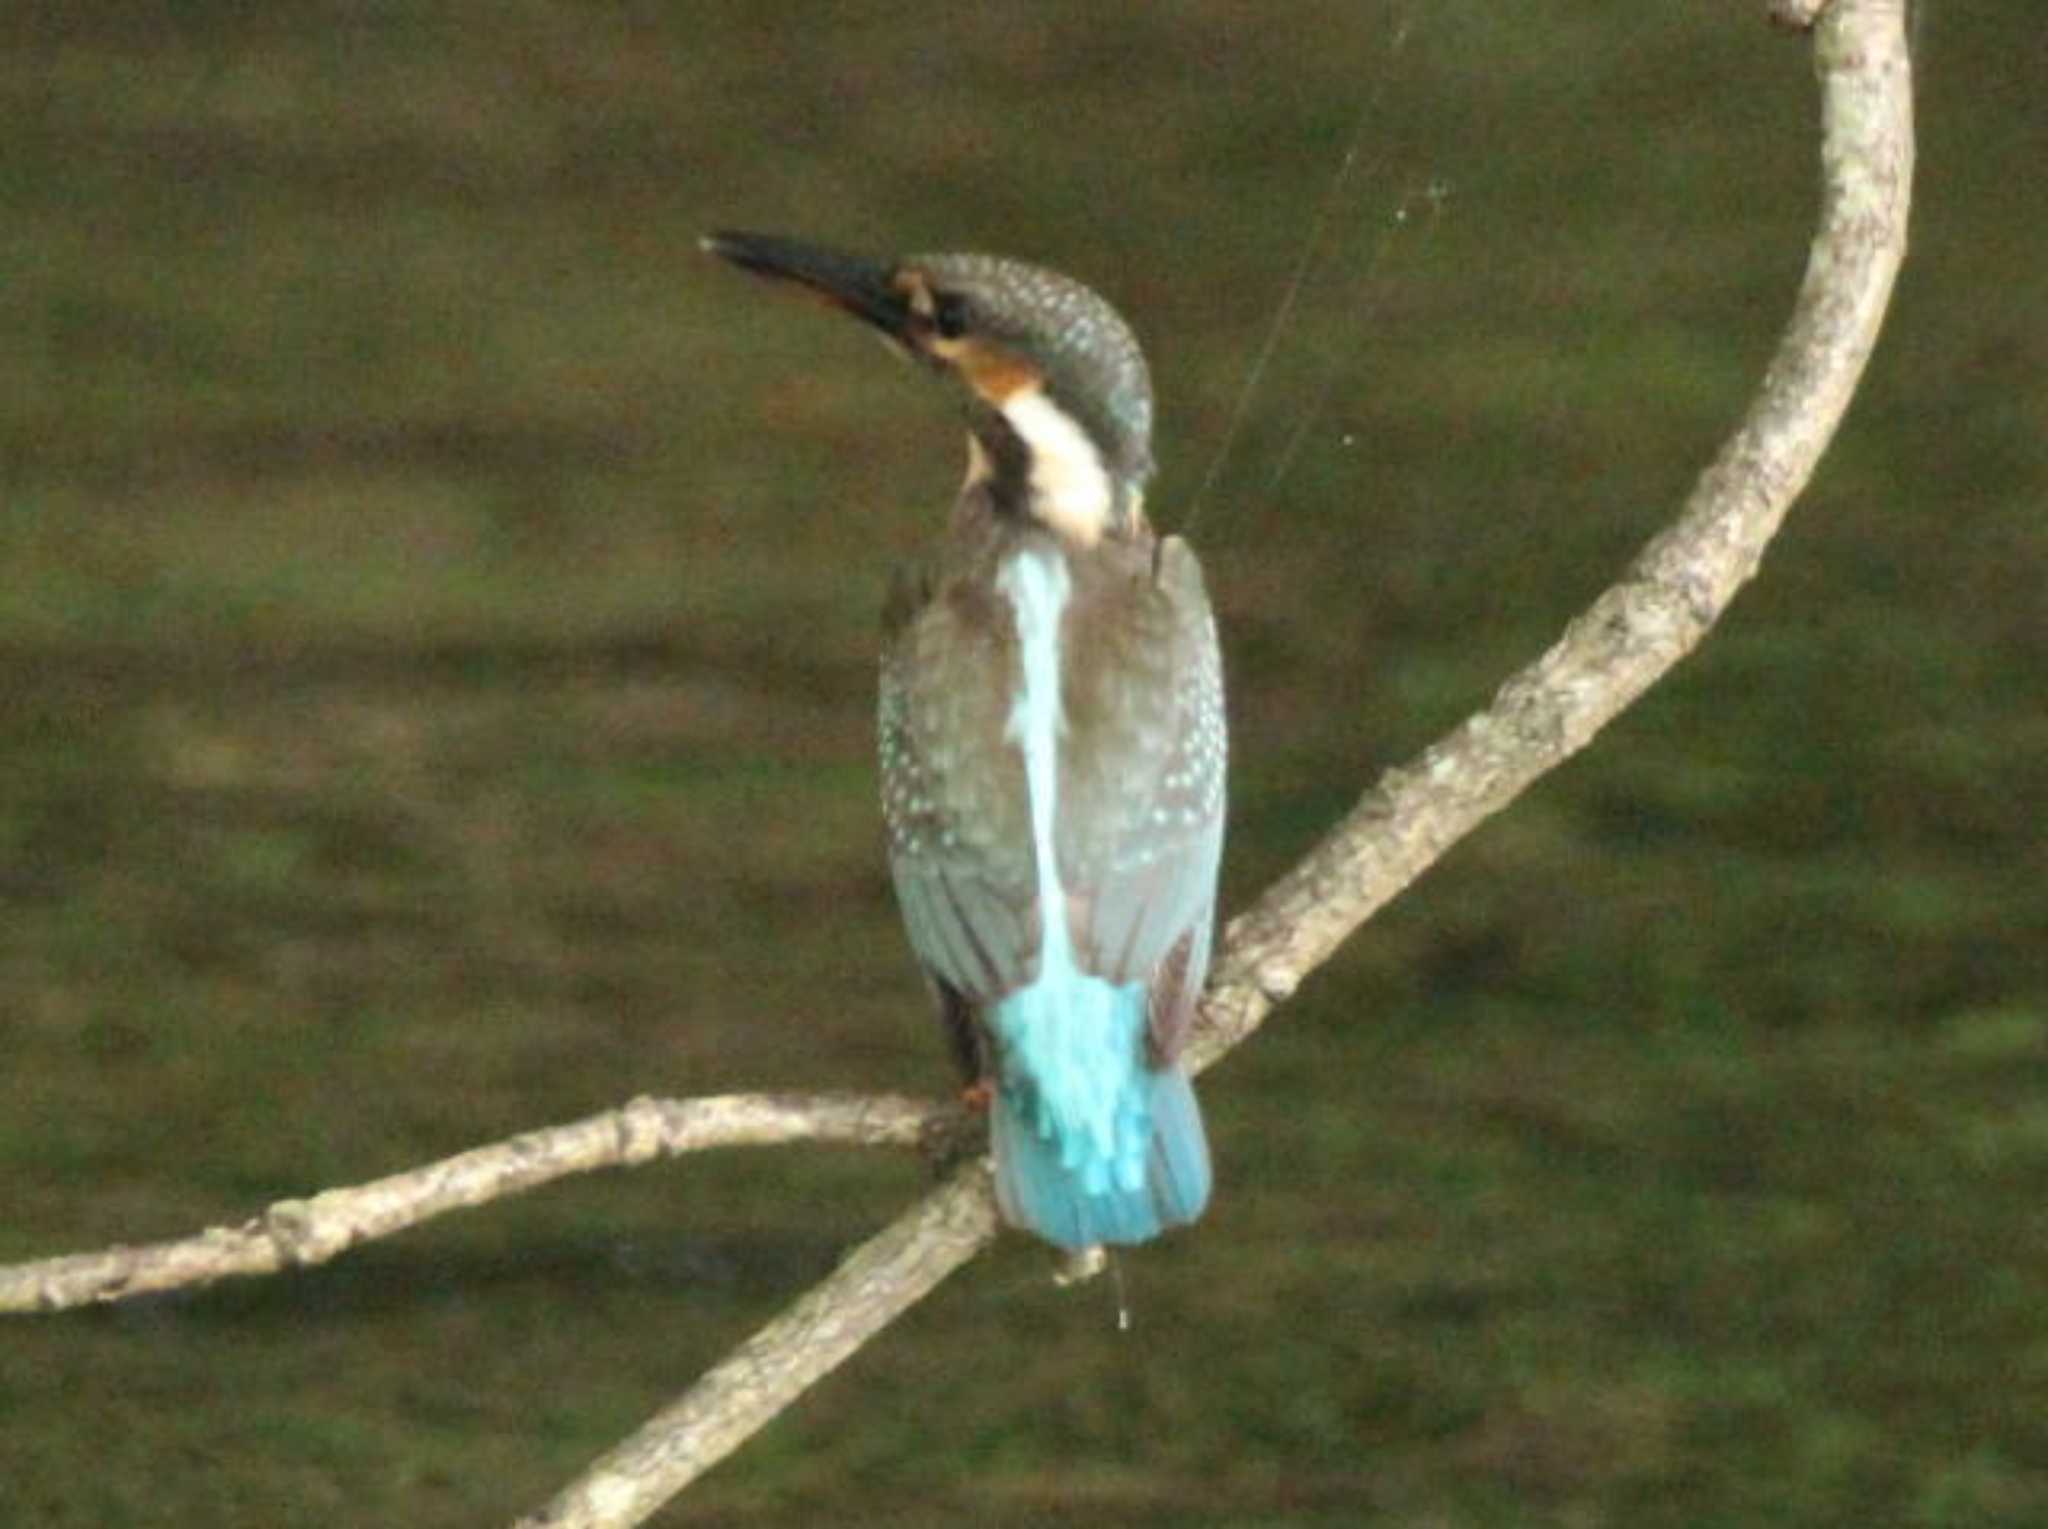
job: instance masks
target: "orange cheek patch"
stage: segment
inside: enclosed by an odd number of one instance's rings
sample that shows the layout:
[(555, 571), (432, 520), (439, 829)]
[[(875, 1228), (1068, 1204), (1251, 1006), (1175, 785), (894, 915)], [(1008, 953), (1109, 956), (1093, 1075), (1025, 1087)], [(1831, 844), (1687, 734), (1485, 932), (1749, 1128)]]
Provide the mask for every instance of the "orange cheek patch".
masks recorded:
[(949, 340), (935, 339), (930, 346), (933, 353), (952, 365), (981, 398), (997, 408), (1019, 393), (1043, 385), (1043, 373), (1028, 361), (1001, 347), (975, 340)]

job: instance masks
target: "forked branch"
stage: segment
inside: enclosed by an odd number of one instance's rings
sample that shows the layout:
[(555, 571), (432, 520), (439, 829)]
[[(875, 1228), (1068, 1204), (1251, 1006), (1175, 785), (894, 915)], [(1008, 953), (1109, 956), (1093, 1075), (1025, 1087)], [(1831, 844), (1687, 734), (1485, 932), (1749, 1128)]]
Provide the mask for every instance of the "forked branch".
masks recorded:
[[(1492, 705), (1372, 788), (1328, 837), (1228, 929), (1189, 1057), (1199, 1071), (1239, 1043), (1367, 918), (1479, 823), (1588, 741), (1699, 642), (1746, 580), (1835, 432), (1874, 345), (1905, 245), (1913, 158), (1911, 83), (1902, 0), (1832, 0), (1814, 26), (1822, 124), (1820, 221), (1793, 314), (1746, 417), (1697, 484), (1678, 517), (1547, 652), (1505, 684)], [(857, 1341), (909, 1306), (994, 1235), (985, 1175), (976, 1164), (857, 1251), (836, 1272), (519, 1528), (607, 1529), (640, 1522), (854, 1351)]]
[[(1493, 703), (1404, 767), (1388, 771), (1314, 851), (1227, 928), (1189, 1061), (1200, 1071), (1240, 1042), (1362, 923), (1466, 833), (1587, 742), (1698, 643), (1750, 576), (1837, 427), (1874, 344), (1905, 246), (1913, 157), (1911, 85), (1903, 0), (1768, 0), (1774, 21), (1811, 27), (1821, 99), (1820, 221), (1793, 314), (1746, 417), (1701, 478), (1678, 516), (1548, 651), (1504, 685)], [(0, 1271), (0, 1310), (44, 1309), (321, 1260), (358, 1241), (586, 1168), (644, 1161), (702, 1145), (813, 1139), (910, 1144), (943, 1129), (952, 1111), (907, 1100), (744, 1098), (682, 1102), (637, 1100), (618, 1112), (522, 1137), (369, 1185), (281, 1205), (243, 1227), (146, 1249), (119, 1249)], [(523, 1524), (528, 1529), (608, 1529), (638, 1523), (732, 1450), (986, 1244), (996, 1232), (986, 1163), (974, 1161), (845, 1260), (837, 1270)]]

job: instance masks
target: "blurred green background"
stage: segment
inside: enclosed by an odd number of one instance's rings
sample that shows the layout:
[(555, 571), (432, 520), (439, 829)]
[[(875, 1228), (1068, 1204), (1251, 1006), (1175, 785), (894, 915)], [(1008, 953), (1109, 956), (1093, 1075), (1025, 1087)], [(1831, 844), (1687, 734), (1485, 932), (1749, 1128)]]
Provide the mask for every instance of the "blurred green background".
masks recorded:
[[(1160, 520), (1184, 514), (1319, 211), (1323, 252), (1196, 533), (1226, 629), (1236, 735), (1226, 903), (1240, 908), (1370, 781), (1490, 696), (1668, 515), (1744, 403), (1797, 283), (1813, 211), (1813, 100), (1806, 47), (1764, 28), (1758, 3), (1086, 6), (184, 3), (9, 6), (0, 51), (0, 1259), (169, 1236), (651, 1092), (952, 1086), (887, 893), (870, 756), (874, 617), (890, 567), (933, 536), (962, 460), (951, 399), (855, 332), (702, 260), (700, 230), (760, 226), (874, 250), (991, 249), (1055, 263), (1109, 292), (1148, 340), (1162, 396)], [(1124, 1260), (1132, 1332), (1104, 1288), (1052, 1291), (1042, 1250), (1007, 1238), (663, 1518), (727, 1524), (2036, 1524), (2048, 1522), (2048, 600), (2048, 259), (2038, 4), (1993, 0), (1925, 15), (1917, 241), (1866, 390), (1760, 576), (1704, 650), (1580, 758), (1458, 849), (1204, 1083), (1220, 1191), (1200, 1228)], [(38, 1320), (0, 1331), (0, 1525), (494, 1524), (538, 1502), (921, 1190), (921, 1165), (879, 1153), (731, 1153), (563, 1186), (381, 1244), (317, 1272)], [(1355, 173), (1327, 195), (1364, 112)]]

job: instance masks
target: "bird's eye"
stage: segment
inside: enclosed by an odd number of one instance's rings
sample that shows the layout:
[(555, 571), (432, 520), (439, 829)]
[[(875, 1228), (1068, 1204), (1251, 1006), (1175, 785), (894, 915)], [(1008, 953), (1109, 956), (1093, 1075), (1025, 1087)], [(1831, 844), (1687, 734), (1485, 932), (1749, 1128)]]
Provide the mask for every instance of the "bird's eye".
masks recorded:
[(933, 324), (936, 331), (943, 339), (958, 339), (966, 332), (968, 325), (967, 307), (965, 302), (958, 294), (936, 293), (933, 315)]

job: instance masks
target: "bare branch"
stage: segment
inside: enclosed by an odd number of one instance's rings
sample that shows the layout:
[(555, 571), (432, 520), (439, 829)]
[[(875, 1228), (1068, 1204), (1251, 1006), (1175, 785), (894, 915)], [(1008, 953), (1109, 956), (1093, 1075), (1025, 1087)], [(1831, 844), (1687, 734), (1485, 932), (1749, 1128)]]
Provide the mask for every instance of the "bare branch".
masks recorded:
[(632, 1165), (714, 1147), (771, 1145), (805, 1140), (888, 1146), (919, 1146), (960, 1112), (947, 1106), (900, 1097), (812, 1096), (751, 1094), (681, 1100), (638, 1097), (622, 1107), (569, 1124), (535, 1131), (369, 1183), (278, 1202), (241, 1226), (211, 1228), (193, 1237), (0, 1267), (0, 1312), (46, 1312), (248, 1275), (319, 1264), (360, 1243), (395, 1233), (453, 1210), (474, 1207), (575, 1173)]
[(1822, 93), (1822, 193), (1819, 225), (1794, 311), (1747, 416), (1697, 483), (1675, 524), (1653, 539), (1617, 583), (1571, 624), (1557, 644), (1504, 685), (1493, 703), (1407, 765), (1387, 772), (1319, 846), (1230, 926), (1193, 1050), (1195, 1067), (1206, 1066), (1239, 1042), (1355, 929), (1465, 834), (1577, 750), (1695, 646), (1757, 568), (1763, 551), (1834, 434), (1873, 347), (1905, 247), (1913, 152), (1911, 87), (1901, 0), (1835, 0), (1813, 34)]
[(958, 1168), (948, 1182), (849, 1256), (836, 1271), (699, 1380), (684, 1396), (607, 1454), (543, 1510), (519, 1521), (519, 1529), (583, 1529), (639, 1523), (842, 1362), (992, 1239), (996, 1226), (990, 1170), (985, 1158)]
[[(1821, 220), (1794, 312), (1747, 417), (1698, 482), (1680, 516), (1546, 654), (1503, 686), (1493, 704), (1406, 766), (1387, 772), (1315, 851), (1228, 928), (1190, 1060), (1205, 1068), (1250, 1034), (1354, 929), (1465, 834), (1581, 746), (1697, 644), (1749, 577), (1838, 424), (1872, 348), (1903, 252), (1914, 147), (1903, 0), (1771, 0), (1773, 15), (1812, 25), (1822, 100)], [(376, 1183), (279, 1204), (248, 1224), (181, 1241), (0, 1270), (0, 1310), (43, 1310), (221, 1277), (320, 1262), (356, 1242), (586, 1168), (627, 1164), (710, 1145), (825, 1139), (902, 1145), (932, 1139), (958, 1112), (909, 1100), (732, 1098), (686, 1102), (633, 1101), (622, 1110), (485, 1148)], [(977, 1160), (847, 1258), (838, 1270), (524, 1524), (593, 1529), (639, 1523), (920, 1298), (995, 1234), (987, 1164)]]

